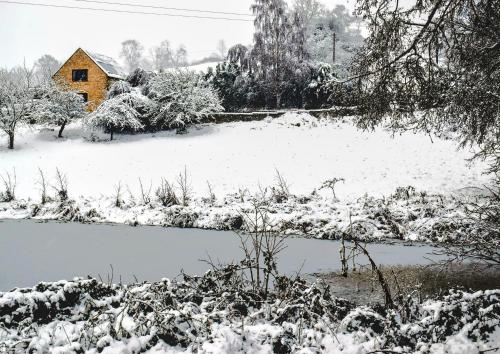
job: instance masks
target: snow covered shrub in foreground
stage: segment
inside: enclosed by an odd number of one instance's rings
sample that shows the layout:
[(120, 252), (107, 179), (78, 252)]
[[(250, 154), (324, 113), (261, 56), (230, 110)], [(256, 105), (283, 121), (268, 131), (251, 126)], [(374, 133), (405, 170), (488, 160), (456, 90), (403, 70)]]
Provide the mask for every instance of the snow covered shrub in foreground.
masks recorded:
[(132, 132), (143, 130), (144, 126), (141, 120), (152, 108), (152, 104), (148, 98), (138, 93), (124, 93), (105, 101), (93, 112), (86, 118), (86, 124), (93, 129), (98, 128), (103, 129), (110, 134), (110, 140), (113, 140), (113, 134), (116, 132), (133, 131)]
[(176, 71), (161, 73), (151, 79), (147, 87), (148, 97), (158, 104), (152, 116), (152, 124), (158, 129), (169, 129), (176, 128), (180, 131), (184, 131), (187, 126), (198, 122), (204, 117), (211, 113), (224, 111), (217, 93), (212, 86), (207, 83), (200, 75), (190, 71)]
[(399, 316), (395, 310), (387, 311), (380, 307), (358, 307), (349, 301), (333, 297), (328, 288), (318, 284), (307, 285), (303, 280), (283, 278), (266, 302), (249, 288), (233, 285), (239, 283), (233, 265), (210, 271), (199, 277), (184, 276), (180, 281), (163, 280), (159, 282), (127, 285), (102, 283), (94, 279), (41, 283), (31, 289), (17, 289), (0, 294), (0, 346), (8, 352), (62, 352), (67, 353), (90, 352), (158, 353), (165, 352), (232, 353), (289, 353), (294, 352), (311, 353), (391, 351), (398, 352), (445, 352), (454, 348), (456, 352), (470, 353), (495, 348), (500, 324), (500, 290), (481, 291), (471, 294), (456, 290), (440, 299), (429, 300), (421, 304), (412, 302), (404, 309), (405, 316)]
[(31, 115), (39, 122), (53, 124), (60, 127), (57, 137), (61, 138), (64, 129), (67, 124), (76, 119), (84, 116), (86, 104), (85, 103), (82, 96), (75, 91), (66, 86), (57, 85), (53, 83), (44, 88), (45, 92), (43, 99), (38, 103), (36, 111)]

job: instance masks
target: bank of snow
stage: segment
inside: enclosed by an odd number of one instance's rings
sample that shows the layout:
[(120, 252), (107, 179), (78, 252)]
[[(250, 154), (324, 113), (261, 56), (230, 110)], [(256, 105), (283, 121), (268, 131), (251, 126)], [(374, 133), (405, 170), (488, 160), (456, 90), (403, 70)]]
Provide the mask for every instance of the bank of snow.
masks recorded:
[(477, 353), (490, 351), (499, 346), (500, 290), (469, 292), (455, 291), (439, 299), (431, 299), (422, 303), (416, 298), (406, 298), (404, 307), (391, 310), (378, 307), (357, 306), (349, 301), (331, 296), (328, 288), (318, 284), (308, 285), (300, 280), (285, 282), (264, 301), (255, 291), (233, 286), (234, 268), (227, 267), (218, 272), (211, 271), (200, 277), (185, 276), (184, 281), (176, 282), (165, 279), (160, 282), (128, 285), (116, 285), (99, 282), (93, 279), (42, 283), (31, 289), (17, 289), (0, 294), (0, 346), (9, 352), (72, 353), (264, 353), (359, 353), (380, 352), (403, 353)]
[(80, 197), (63, 201), (55, 199), (44, 204), (34, 200), (17, 200), (6, 203), (0, 203), (0, 219), (4, 218), (73, 221), (93, 223), (120, 223), (132, 225), (151, 225), (226, 230), (248, 230), (244, 215), (252, 215), (255, 211), (256, 202), (260, 211), (265, 211), (269, 219), (269, 229), (277, 233), (325, 239), (356, 238), (371, 241), (386, 239), (396, 239), (410, 241), (442, 242), (462, 237), (472, 230), (464, 209), (463, 201), (483, 202), (487, 199), (480, 195), (469, 196), (465, 194), (455, 195), (430, 194), (423, 191), (416, 191), (412, 186), (399, 188), (392, 194), (386, 197), (376, 198), (366, 195), (354, 201), (342, 201), (323, 196), (314, 191), (306, 195), (281, 195), (272, 187), (262, 188), (262, 194), (236, 193), (213, 199), (205, 198), (195, 198), (188, 201), (187, 205), (176, 204), (168, 205), (152, 193), (149, 200), (122, 195), (118, 201), (113, 197), (89, 198)]
[(65, 139), (57, 139), (54, 131), (40, 131), (36, 128), (20, 131), (16, 139), (16, 149), (12, 152), (0, 146), (0, 173), (15, 169), (17, 177), (17, 196), (22, 199), (36, 198), (40, 191), (36, 183), (40, 167), (49, 179), (53, 179), (56, 167), (68, 176), (70, 195), (101, 198), (113, 194), (113, 188), (119, 181), (134, 194), (138, 193), (139, 177), (146, 186), (157, 185), (162, 177), (174, 182), (177, 176), (186, 166), (194, 194), (199, 197), (207, 195), (207, 180), (211, 183), (216, 194), (221, 197), (245, 188), (253, 192), (261, 185), (267, 186), (274, 183), (277, 168), (289, 182), (293, 193), (306, 194), (319, 187), (324, 180), (339, 176), (346, 180), (337, 187), (337, 196), (342, 200), (355, 200), (366, 193), (375, 197), (388, 196), (398, 187), (412, 185), (419, 190), (446, 194), (466, 186), (480, 186), (489, 179), (480, 173), (486, 168), (482, 163), (468, 165), (466, 161), (471, 155), (469, 151), (457, 150), (457, 143), (451, 140), (431, 139), (427, 135), (410, 133), (394, 136), (381, 129), (370, 132), (360, 131), (351, 125), (347, 117), (344, 122), (317, 119), (305, 114), (288, 114), (273, 120), (228, 123), (219, 125), (207, 124), (189, 130), (188, 134), (176, 135), (173, 131), (153, 134), (118, 135), (115, 141), (90, 142), (89, 134), (78, 125), (67, 127)]

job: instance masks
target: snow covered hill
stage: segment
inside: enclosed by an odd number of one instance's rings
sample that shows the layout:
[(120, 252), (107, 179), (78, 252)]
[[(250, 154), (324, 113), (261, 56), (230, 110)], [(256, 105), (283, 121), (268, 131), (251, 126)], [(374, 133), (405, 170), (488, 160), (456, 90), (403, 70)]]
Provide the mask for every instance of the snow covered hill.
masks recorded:
[(266, 186), (274, 184), (277, 168), (291, 185), (291, 193), (306, 194), (319, 187), (324, 180), (340, 176), (346, 181), (337, 185), (337, 196), (342, 200), (353, 200), (367, 193), (376, 197), (392, 194), (397, 187), (411, 185), (422, 191), (448, 193), (467, 186), (480, 186), (489, 179), (481, 174), (485, 167), (482, 163), (467, 164), (466, 159), (471, 156), (471, 152), (457, 149), (456, 141), (432, 139), (422, 134), (395, 136), (381, 129), (371, 132), (360, 131), (347, 122), (320, 121), (306, 114), (289, 114), (277, 119), (254, 122), (240, 122), (217, 125), (207, 124), (190, 130), (186, 135), (176, 135), (174, 131), (151, 134), (119, 135), (110, 143), (106, 135), (102, 135), (103, 141), (91, 142), (88, 138), (91, 134), (75, 124), (67, 129), (66, 139), (57, 139), (55, 131), (39, 131), (35, 129), (20, 132), (16, 138), (16, 149), (10, 152), (3, 144), (0, 148), (0, 174), (15, 169), (17, 177), (17, 197), (38, 199), (38, 168), (42, 169), (49, 179), (53, 179), (56, 167), (68, 176), (69, 191), (72, 196), (112, 196), (114, 186), (120, 182), (134, 193), (138, 192), (139, 177), (148, 187), (151, 181), (154, 190), (163, 176), (173, 182), (186, 166), (193, 192), (198, 196), (207, 196), (207, 180), (213, 185), (214, 193), (221, 197), (245, 187), (255, 192), (259, 185)]

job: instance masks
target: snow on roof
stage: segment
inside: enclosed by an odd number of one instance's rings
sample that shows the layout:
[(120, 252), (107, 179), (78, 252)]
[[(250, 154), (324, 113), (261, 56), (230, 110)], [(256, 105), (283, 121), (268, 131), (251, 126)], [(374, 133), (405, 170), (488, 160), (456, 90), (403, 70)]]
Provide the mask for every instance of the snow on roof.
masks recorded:
[(82, 49), (109, 77), (120, 79), (124, 79), (127, 75), (119, 65), (113, 58), (97, 53), (92, 52)]

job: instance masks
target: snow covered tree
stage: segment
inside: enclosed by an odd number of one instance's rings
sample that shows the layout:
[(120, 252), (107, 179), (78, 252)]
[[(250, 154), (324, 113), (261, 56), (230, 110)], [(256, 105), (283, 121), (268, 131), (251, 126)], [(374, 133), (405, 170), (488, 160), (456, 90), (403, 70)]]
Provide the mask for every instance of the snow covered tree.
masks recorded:
[(143, 95), (136, 93), (125, 93), (105, 101), (93, 112), (89, 114), (86, 120), (86, 125), (93, 129), (102, 129), (110, 134), (110, 140), (113, 140), (114, 132), (134, 132), (142, 130), (144, 126), (141, 122), (143, 115), (152, 108), (152, 103)]
[(323, 4), (316, 0), (294, 0), (293, 5), (293, 11), (300, 16), (301, 20), (306, 24), (308, 24), (315, 18), (319, 17), (326, 10)]
[(33, 69), (29, 69), (24, 66), (8, 71), (0, 68), (0, 129), (8, 135), (8, 149), (14, 149), (15, 132), (18, 125), (28, 121), (35, 109), (35, 89), (33, 83)]
[(191, 71), (183, 70), (172, 72), (159, 73), (156, 77), (152, 78), (148, 86), (148, 97), (158, 104), (152, 116), (152, 123), (159, 129), (168, 129), (177, 128), (180, 132), (190, 125), (199, 122), (201, 118), (211, 113), (224, 111), (217, 93), (212, 86), (207, 83), (200, 75)]
[(52, 55), (46, 54), (41, 57), (35, 62), (35, 75), (39, 83), (49, 83), (52, 81), (52, 77), (60, 67), (61, 63), (56, 59)]
[(249, 59), (250, 61), (249, 55), (250, 51), (247, 47), (241, 44), (237, 44), (230, 48), (229, 49), (227, 55), (227, 61), (232, 64), (236, 64), (243, 70), (247, 70), (249, 67)]
[(304, 29), (298, 16), (294, 16), (288, 12), (285, 0), (256, 0), (251, 8), (255, 17), (255, 21), (254, 46), (252, 50), (252, 58), (251, 63), (253, 72), (261, 81), (270, 83), (269, 94), (275, 97), (275, 103), (276, 107), (280, 107), (282, 94), (289, 78), (290, 73), (294, 72), (298, 64), (302, 62), (307, 56), (303, 46), (304, 38)]
[(297, 5), (294, 9), (303, 20), (306, 28), (306, 50), (314, 61), (338, 65), (345, 71), (347, 71), (349, 64), (357, 49), (361, 47), (363, 43), (363, 37), (359, 29), (361, 21), (358, 17), (351, 15), (344, 5), (338, 5), (330, 11), (323, 7), (318, 7), (314, 5), (315, 1), (309, 0), (301, 0), (302, 3), (310, 3), (311, 9), (307, 11), (307, 4)]
[(57, 125), (59, 128), (58, 137), (62, 139), (62, 134), (67, 124), (76, 119), (84, 116), (85, 112), (86, 104), (79, 93), (62, 84), (57, 84), (51, 83), (44, 89), (45, 93), (43, 98), (39, 102), (36, 112), (33, 113), (33, 118), (38, 121)]
[(362, 104), (365, 114), (361, 123), (370, 126), (381, 123), (389, 113), (391, 126), (396, 129), (409, 129), (440, 133), (445, 130), (452, 130), (460, 135), (462, 145), (475, 144), (481, 148), (480, 156), (490, 156), (497, 172), (500, 168), (500, 59), (500, 7), (497, 0), (463, 0), (419, 1), (403, 7), (397, 0), (358, 0), (358, 12), (366, 21), (370, 34), (363, 49), (359, 53), (353, 69), (355, 75), (348, 80), (357, 82), (364, 93)]
[(129, 73), (136, 69), (140, 66), (143, 53), (144, 49), (142, 45), (136, 40), (127, 40), (121, 43), (122, 47), (120, 55), (124, 60), (127, 69)]

